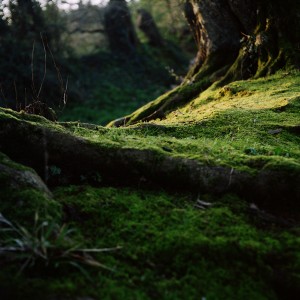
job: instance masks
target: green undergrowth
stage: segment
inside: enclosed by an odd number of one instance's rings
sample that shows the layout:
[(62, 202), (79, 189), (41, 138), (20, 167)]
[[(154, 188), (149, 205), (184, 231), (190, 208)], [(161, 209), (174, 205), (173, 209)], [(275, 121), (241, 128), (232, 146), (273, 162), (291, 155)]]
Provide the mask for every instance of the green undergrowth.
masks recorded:
[(61, 208), (60, 204), (52, 199), (51, 195), (47, 194), (44, 190), (40, 190), (36, 188), (37, 184), (35, 177), (31, 177), (31, 174), (36, 174), (33, 170), (20, 164), (16, 163), (8, 158), (7, 156), (0, 152), (0, 211), (4, 216), (17, 222), (21, 222), (28, 227), (32, 226), (34, 222), (34, 212), (38, 211), (40, 215), (44, 220), (57, 219), (61, 218)]
[[(120, 250), (93, 254), (106, 268), (86, 266), (78, 269), (71, 265), (26, 268), (19, 276), (20, 265), (0, 262), (0, 285), (1, 299), (169, 299), (293, 299), (300, 291), (299, 223), (294, 219), (300, 215), (296, 210), (298, 199), (288, 199), (296, 205), (288, 210), (284, 195), (279, 196), (276, 211), (263, 211), (256, 198), (242, 193), (238, 196), (233, 193), (214, 196), (210, 193), (192, 194), (187, 188), (183, 194), (163, 191), (161, 187), (150, 190), (145, 188), (142, 176), (139, 183), (131, 188), (104, 186), (101, 180), (93, 180), (94, 187), (87, 185), (69, 185), (53, 187), (53, 198), (48, 198), (42, 193), (32, 188), (14, 189), (8, 185), (7, 177), (0, 173), (0, 212), (12, 221), (29, 226), (36, 211), (42, 212), (41, 216), (72, 227), (76, 232), (74, 239), (88, 248), (112, 248), (120, 246)], [(282, 179), (298, 196), (300, 167), (300, 102), (299, 71), (282, 71), (272, 76), (253, 80), (233, 82), (221, 88), (213, 86), (198, 96), (188, 104), (169, 113), (165, 119), (118, 128), (107, 128), (97, 125), (77, 122), (57, 123), (50, 122), (42, 117), (0, 109), (0, 123), (32, 125), (29, 129), (34, 131), (35, 127), (44, 128), (48, 133), (59, 131), (61, 139), (68, 134), (85, 141), (85, 145), (94, 147), (109, 158), (121, 157), (122, 150), (143, 150), (156, 154), (150, 159), (172, 157), (171, 163), (177, 164), (176, 158), (193, 160), (204, 166), (225, 166), (229, 170), (237, 170), (254, 176), (247, 178), (255, 180), (255, 175), (264, 174), (255, 185), (272, 184), (269, 191), (280, 186)], [(0, 153), (0, 164), (22, 171), (30, 170), (11, 161)], [(57, 176), (61, 176), (60, 166), (49, 166), (50, 172)], [(137, 161), (141, 166), (143, 170), (143, 161)], [(151, 156), (144, 155), (145, 160)]]
[(0, 191), (0, 212), (6, 217), (29, 228), (33, 225), (35, 212), (39, 212), (40, 217), (44, 220), (56, 220), (60, 218), (61, 214), (61, 208), (60, 204), (53, 200), (48, 198), (42, 193), (33, 188), (25, 188), (20, 191), (14, 191), (10, 188), (6, 188), (2, 186), (3, 181), (0, 176), (1, 193)]
[(289, 299), (287, 292), (298, 291), (299, 287), (300, 258), (298, 252), (300, 246), (299, 229), (282, 227), (274, 222), (266, 222), (257, 216), (244, 201), (233, 195), (226, 195), (221, 198), (213, 199), (208, 195), (201, 195), (200, 200), (212, 201), (212, 205), (206, 209), (200, 209), (196, 207), (200, 195), (190, 195), (170, 194), (160, 191), (155, 192), (136, 189), (80, 186), (58, 187), (54, 192), (55, 199), (63, 208), (64, 213), (63, 220), (78, 231), (78, 236), (83, 236), (86, 246), (99, 248), (121, 246), (119, 251), (96, 254), (96, 259), (112, 270), (85, 267), (84, 276), (80, 270), (70, 270), (69, 266), (55, 269), (27, 269), (18, 276), (14, 276), (19, 266), (7, 266), (11, 275), (7, 277), (6, 273), (0, 272), (2, 295), (7, 295), (6, 299), (54, 299), (73, 299), (79, 297), (97, 299), (245, 299)]
[(151, 150), (160, 154), (176, 157), (194, 159), (206, 165), (222, 165), (249, 172), (254, 172), (268, 166), (288, 166), (292, 169), (300, 170), (300, 150), (300, 91), (299, 84), (300, 76), (298, 71), (282, 71), (272, 76), (260, 79), (234, 82), (222, 88), (211, 87), (185, 106), (170, 113), (165, 120), (156, 120), (146, 123), (141, 123), (123, 128), (105, 128), (95, 125), (82, 124), (78, 122), (59, 124), (55, 124), (36, 116), (21, 115), (4, 109), (4, 118), (8, 113), (16, 118), (37, 124), (41, 123), (49, 128), (71, 133), (76, 136), (83, 137), (100, 147), (108, 148)]
[(142, 45), (140, 50), (133, 56), (123, 57), (107, 53), (102, 53), (92, 54), (82, 58), (78, 65), (73, 66), (73, 72), (79, 76), (76, 80), (77, 89), (82, 91), (81, 100), (73, 100), (68, 103), (63, 112), (58, 115), (61, 121), (77, 121), (94, 123), (103, 125), (114, 119), (130, 113), (146, 103), (156, 98), (170, 88), (172, 84), (176, 83), (176, 79), (172, 72), (181, 74), (185, 72), (188, 65), (188, 59), (182, 51), (173, 45), (169, 45), (161, 49), (157, 49), (144, 45)]

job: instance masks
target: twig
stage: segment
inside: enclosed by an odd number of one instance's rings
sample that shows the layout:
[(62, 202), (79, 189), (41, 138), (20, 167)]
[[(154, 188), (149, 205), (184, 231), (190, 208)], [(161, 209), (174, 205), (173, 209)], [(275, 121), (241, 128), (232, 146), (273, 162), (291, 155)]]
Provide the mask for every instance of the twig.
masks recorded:
[(36, 91), (34, 81), (34, 57), (35, 45), (35, 41), (33, 41), (32, 53), (31, 60), (31, 64), (32, 80), (32, 88), (33, 96), (35, 99), (36, 93)]
[(14, 81), (14, 86), (16, 101), (16, 108), (17, 112), (19, 108), (20, 111), (20, 104), (18, 108), (19, 101), (18, 103), (18, 95), (17, 88), (15, 80)]
[(248, 208), (250, 213), (254, 215), (256, 217), (267, 223), (272, 223), (280, 226), (293, 227), (298, 225), (295, 221), (280, 217), (278, 217), (272, 214), (258, 208), (256, 204), (252, 203), (250, 203), (249, 208)]
[(67, 76), (66, 84), (63, 96), (63, 100), (64, 106), (66, 105), (67, 101), (67, 96), (68, 82), (68, 78)]
[(24, 94), (25, 98), (25, 108), (27, 105), (27, 90), (25, 86), (25, 96)]
[(202, 209), (206, 209), (212, 206), (213, 204), (214, 203), (207, 202), (199, 199), (201, 198), (199, 198), (200, 196), (199, 194), (198, 197), (194, 206), (195, 208)]
[(63, 99), (64, 107), (65, 107), (67, 100), (67, 92), (68, 84), (68, 80), (67, 78), (66, 86), (64, 86), (64, 82), (60, 71), (57, 65), (53, 54), (47, 40), (47, 47), (52, 59), (55, 69), (57, 73), (57, 75), (60, 85), (61, 90), (63, 94)]
[(38, 94), (37, 95), (36, 99), (38, 102), (40, 94), (42, 90), (43, 85), (46, 77), (47, 67), (47, 54), (45, 45), (42, 34), (41, 32), (40, 35), (44, 51), (44, 72), (43, 79), (42, 79)]
[(95, 252), (93, 253), (107, 252), (116, 251), (122, 249), (122, 247), (121, 246), (117, 246), (113, 248), (102, 248), (96, 249), (98, 248), (92, 249), (76, 249), (71, 252), (83, 252), (90, 253)]
[(242, 35), (248, 39), (252, 36), (246, 34), (242, 32), (240, 32)]
[(230, 174), (229, 175), (229, 179), (228, 186), (229, 188), (232, 182), (232, 176), (234, 172), (234, 168), (231, 168)]
[(6, 109), (7, 107), (7, 100), (4, 94), (2, 86), (2, 83), (0, 83), (0, 88), (1, 94), (5, 103)]

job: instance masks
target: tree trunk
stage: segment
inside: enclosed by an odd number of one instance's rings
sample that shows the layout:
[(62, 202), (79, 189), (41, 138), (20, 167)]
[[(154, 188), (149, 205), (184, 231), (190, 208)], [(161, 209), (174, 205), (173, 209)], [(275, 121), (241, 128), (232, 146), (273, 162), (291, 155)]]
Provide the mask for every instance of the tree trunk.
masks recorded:
[(185, 16), (191, 28), (198, 48), (198, 52), (196, 57), (196, 61), (189, 73), (190, 77), (197, 74), (201, 67), (208, 67), (210, 71), (216, 70), (220, 67), (233, 61), (234, 57), (237, 55), (239, 47), (239, 28), (237, 20), (233, 18), (232, 13), (228, 4), (226, 1), (217, 1), (206, 0), (202, 1), (187, 1), (185, 4)]
[(110, 1), (106, 8), (104, 17), (104, 21), (105, 31), (107, 35), (111, 51), (117, 54), (124, 54), (126, 55), (134, 53), (138, 44), (138, 39), (131, 19), (131, 15), (125, 0), (110, 0)]
[(39, 3), (35, 0), (19, 0), (15, 3), (10, 2), (10, 9), (13, 28), (15, 29), (15, 34), (20, 38), (28, 37), (35, 38), (40, 38), (40, 34), (44, 32), (46, 26), (42, 14), (42, 10)]
[(227, 65), (230, 64), (223, 82), (263, 75), (275, 72), (279, 68), (283, 66), (289, 61), (294, 64), (298, 63), (291, 51), (291, 47), (296, 50), (299, 37), (299, 33), (294, 31), (293, 28), (299, 28), (300, 22), (297, 12), (298, 4), (291, 0), (284, 3), (278, 1), (240, 0), (187, 0), (185, 6), (185, 15), (193, 32), (198, 48), (196, 63), (190, 71), (188, 77), (196, 80), (205, 74), (210, 73)]
[(154, 20), (152, 16), (149, 12), (144, 9), (139, 9), (138, 12), (137, 25), (140, 30), (145, 34), (148, 39), (150, 44), (154, 46), (163, 46), (164, 42), (162, 36), (161, 36)]
[(182, 85), (135, 112), (130, 115), (109, 124), (109, 126), (117, 126), (149, 121), (158, 118), (164, 118), (165, 114), (187, 103), (216, 81), (219, 87), (232, 81), (268, 75), (285, 66), (300, 68), (300, 53), (299, 49), (300, 31), (295, 29), (300, 28), (300, 2), (293, 0), (282, 1), (276, 0), (272, 1), (260, 0), (185, 0), (184, 13), (192, 31), (198, 48), (195, 62), (188, 73)]

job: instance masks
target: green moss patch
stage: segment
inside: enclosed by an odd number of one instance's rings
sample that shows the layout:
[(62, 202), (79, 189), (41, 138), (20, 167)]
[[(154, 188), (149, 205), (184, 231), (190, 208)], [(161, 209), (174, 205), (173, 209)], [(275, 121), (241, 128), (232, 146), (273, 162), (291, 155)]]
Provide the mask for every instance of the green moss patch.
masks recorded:
[[(44, 278), (30, 270), (12, 281), (17, 284), (21, 282), (22, 292), (35, 299), (45, 292), (51, 300), (54, 295), (68, 299), (76, 296), (106, 299), (152, 299), (156, 297), (163, 299), (190, 299), (200, 296), (209, 299), (278, 299), (287, 292), (298, 291), (300, 264), (298, 253), (300, 241), (298, 237), (299, 229), (283, 227), (275, 222), (262, 219), (244, 202), (236, 196), (230, 195), (217, 199), (206, 209), (200, 209), (196, 206), (199, 195), (170, 195), (162, 191), (152, 192), (143, 190), (104, 188), (93, 188), (86, 186), (70, 186), (55, 190), (55, 198), (64, 207), (65, 221), (75, 226), (84, 237), (86, 244), (95, 247), (107, 247), (122, 246), (122, 250), (97, 255), (97, 259), (114, 270), (110, 271), (85, 268), (88, 276), (83, 276), (80, 271), (68, 273), (60, 269)], [(9, 291), (10, 284), (2, 277), (1, 284)], [(19, 299), (21, 292), (10, 290), (11, 295)], [(210, 196), (204, 194), (201, 198), (208, 201)]]
[[(7, 184), (12, 182), (4, 173), (0, 175), (0, 210), (7, 218), (29, 225), (35, 212), (40, 210), (45, 218), (50, 217), (64, 222), (76, 229), (75, 240), (90, 248), (107, 248), (121, 246), (121, 250), (96, 253), (95, 258), (109, 268), (74, 268), (69, 265), (57, 268), (37, 267), (27, 269), (18, 276), (19, 265), (4, 265), (0, 258), (0, 287), (7, 299), (42, 299), (72, 299), (76, 297), (100, 299), (289, 299), (290, 295), (299, 294), (300, 274), (299, 206), (300, 154), (299, 71), (284, 71), (262, 79), (234, 82), (221, 88), (213, 86), (182, 107), (169, 113), (164, 121), (159, 119), (120, 128), (109, 128), (76, 122), (57, 124), (35, 116), (29, 116), (6, 110), (0, 110), (1, 133), (0, 148), (19, 162), (26, 156), (26, 162), (31, 166), (32, 153), (43, 154), (47, 149), (49, 180), (57, 178), (52, 200), (30, 185), (13, 191)], [(19, 172), (31, 170), (14, 162), (1, 153), (0, 164)], [(37, 166), (44, 170), (44, 155)], [(20, 129), (16, 140), (13, 135), (16, 128)]]
[(53, 200), (50, 192), (42, 181), (35, 172), (35, 171), (11, 160), (5, 155), (0, 152), (0, 213), (4, 215), (5, 217), (14, 221), (14, 222), (33, 225), (36, 212), (43, 218), (56, 219), (60, 217), (61, 209), (59, 204)]

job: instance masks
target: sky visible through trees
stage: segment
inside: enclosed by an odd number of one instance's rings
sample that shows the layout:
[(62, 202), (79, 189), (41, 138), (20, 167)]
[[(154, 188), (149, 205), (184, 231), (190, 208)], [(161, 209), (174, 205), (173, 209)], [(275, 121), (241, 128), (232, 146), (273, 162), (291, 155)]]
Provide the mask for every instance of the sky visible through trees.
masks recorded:
[[(89, 2), (94, 5), (106, 5), (108, 1), (109, 0), (84, 0), (80, 1), (76, 0), (59, 0), (55, 1), (51, 1), (53, 2), (57, 2), (57, 5), (62, 9), (68, 10), (72, 9), (76, 9), (78, 8), (78, 4), (81, 2), (84, 4), (89, 3)], [(8, 4), (9, 2), (9, 0), (1, 0), (0, 2), (0, 6), (3, 6)], [(50, 1), (44, 0), (39, 0), (39, 1), (42, 5), (46, 5), (45, 4)]]

